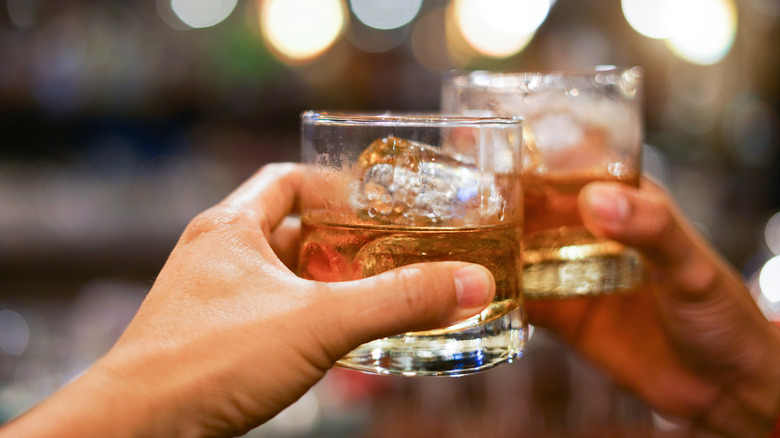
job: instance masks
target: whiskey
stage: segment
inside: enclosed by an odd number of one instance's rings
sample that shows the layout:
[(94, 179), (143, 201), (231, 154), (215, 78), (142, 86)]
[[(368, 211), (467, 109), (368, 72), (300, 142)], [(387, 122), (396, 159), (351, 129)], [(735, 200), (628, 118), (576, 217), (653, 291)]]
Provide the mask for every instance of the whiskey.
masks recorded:
[(447, 333), (491, 321), (519, 307), (521, 300), (521, 245), (520, 228), (515, 224), (506, 224), (473, 228), (409, 227), (370, 225), (351, 225), (322, 223), (305, 216), (302, 221), (302, 247), (300, 255), (300, 275), (304, 278), (322, 281), (347, 281), (367, 277), (409, 264), (433, 261), (461, 261), (481, 264), (490, 270), (495, 279), (496, 291), (494, 300), (483, 312), (469, 319), (446, 328), (416, 333), (422, 335)]
[(536, 298), (566, 297), (599, 293), (611, 293), (631, 288), (642, 280), (641, 262), (637, 252), (614, 241), (593, 236), (584, 226), (577, 207), (577, 198), (581, 190), (586, 184), (596, 181), (611, 181), (638, 186), (638, 176), (634, 174), (615, 176), (604, 172), (600, 174), (584, 172), (580, 174), (543, 175), (527, 174), (523, 176), (525, 223), (523, 239), (524, 251), (524, 270), (523, 279), (525, 296), (531, 299)]

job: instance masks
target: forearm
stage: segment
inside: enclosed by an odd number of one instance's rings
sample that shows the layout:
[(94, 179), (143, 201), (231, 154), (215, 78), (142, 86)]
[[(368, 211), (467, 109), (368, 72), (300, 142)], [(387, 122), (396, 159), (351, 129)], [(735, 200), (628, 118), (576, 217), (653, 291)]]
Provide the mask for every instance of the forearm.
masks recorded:
[(149, 388), (143, 388), (97, 364), (91, 368), (76, 380), (59, 390), (41, 403), (4, 426), (0, 428), (0, 438), (53, 437), (77, 437), (82, 438), (111, 436), (118, 437), (171, 436), (164, 430), (172, 425), (166, 424), (170, 414), (159, 408), (165, 405), (160, 399), (154, 400), (159, 393), (152, 393)]

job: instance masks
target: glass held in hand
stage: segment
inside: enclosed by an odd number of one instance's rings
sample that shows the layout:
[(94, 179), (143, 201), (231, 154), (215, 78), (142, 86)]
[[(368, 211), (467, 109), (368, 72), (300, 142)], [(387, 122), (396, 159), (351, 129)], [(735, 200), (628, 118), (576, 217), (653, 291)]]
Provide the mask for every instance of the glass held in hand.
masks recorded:
[(459, 375), (483, 370), (511, 360), (522, 353), (528, 335), (522, 309), (521, 278), (522, 193), (519, 180), (522, 122), (516, 118), (447, 117), (442, 115), (404, 114), (363, 115), (307, 112), (302, 115), (302, 159), (309, 167), (301, 204), (303, 228), (300, 263), (301, 277), (324, 281), (344, 281), (367, 277), (409, 264), (430, 261), (463, 261), (481, 264), (491, 271), (497, 284), (494, 301), (480, 314), (447, 327), (380, 339), (361, 346), (341, 360), (338, 365), (367, 372), (412, 375)]
[(585, 229), (577, 209), (577, 197), (582, 187), (593, 181), (612, 181), (637, 186), (640, 178), (640, 159), (643, 134), (641, 99), (641, 68), (621, 68), (607, 66), (580, 73), (502, 73), (481, 71), (449, 75), (443, 82), (442, 105), (444, 111), (461, 114), (489, 114), (523, 116), (524, 122), (524, 147), (521, 177), (523, 186), (525, 215), (523, 242), (524, 249), (523, 288), (526, 299), (566, 298), (587, 295), (627, 292), (643, 281), (644, 269), (638, 252), (619, 243), (594, 236)]

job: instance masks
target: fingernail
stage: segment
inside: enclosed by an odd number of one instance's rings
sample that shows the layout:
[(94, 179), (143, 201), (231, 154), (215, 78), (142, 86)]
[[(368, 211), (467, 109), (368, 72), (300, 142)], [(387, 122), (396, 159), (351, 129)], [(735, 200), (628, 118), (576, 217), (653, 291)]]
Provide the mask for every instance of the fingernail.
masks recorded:
[(604, 222), (610, 222), (617, 223), (622, 222), (628, 217), (629, 211), (629, 204), (626, 196), (622, 193), (614, 189), (598, 187), (592, 187), (586, 193), (586, 201), (589, 209), (596, 218)]
[(454, 281), (456, 290), (458, 306), (462, 308), (471, 308), (484, 305), (488, 298), (492, 280), (491, 276), (482, 268), (475, 266), (469, 266), (457, 269), (454, 273)]

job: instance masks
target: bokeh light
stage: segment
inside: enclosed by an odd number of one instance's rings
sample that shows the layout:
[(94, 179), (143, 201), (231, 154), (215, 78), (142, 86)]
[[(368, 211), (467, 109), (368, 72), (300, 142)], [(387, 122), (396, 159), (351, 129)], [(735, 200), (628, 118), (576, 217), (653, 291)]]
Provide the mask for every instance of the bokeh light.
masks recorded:
[(764, 233), (765, 237), (765, 241), (769, 249), (776, 255), (780, 255), (780, 212), (773, 215), (766, 223)]
[(7, 8), (8, 16), (12, 24), (18, 28), (23, 29), (29, 28), (35, 23), (35, 3), (27, 0), (7, 0)]
[(518, 53), (529, 43), (538, 27), (543, 23), (549, 12), (551, 4), (549, 0), (455, 0), (454, 13), (461, 32), (468, 43), (477, 51), (486, 56), (497, 58), (505, 58)]
[(664, 39), (672, 51), (683, 59), (696, 64), (707, 65), (716, 63), (723, 59), (730, 50), (736, 35), (737, 25), (737, 14), (734, 0), (621, 0), (622, 11), (628, 23), (639, 33), (651, 38)]
[(761, 270), (759, 278), (759, 284), (762, 295), (769, 301), (772, 303), (776, 303), (780, 302), (780, 256), (776, 256), (765, 263)]
[(342, 33), (346, 22), (346, 9), (342, 0), (264, 0), (259, 9), (261, 29), (264, 37), (273, 50), (280, 55), (283, 61), (302, 61), (311, 59), (323, 53), (335, 42)]
[(216, 25), (226, 19), (232, 13), (236, 6), (238, 0), (171, 0), (171, 8), (182, 22), (193, 28), (204, 28)]
[(350, 0), (350, 4), (352, 11), (359, 20), (366, 25), (373, 28), (385, 30), (398, 28), (410, 23), (418, 13), (422, 5), (422, 0), (395, 0), (390, 2), (382, 0)]
[(635, 30), (641, 34), (651, 38), (666, 38), (672, 35), (676, 25), (675, 20), (680, 17), (674, 13), (674, 7), (680, 0), (621, 0), (621, 5), (623, 13), (627, 21)]
[(30, 333), (29, 327), (23, 316), (12, 310), (8, 309), (0, 310), (0, 350), (11, 355), (21, 355), (26, 350), (29, 343)]
[(190, 29), (191, 27), (182, 21), (182, 20), (172, 8), (172, 4), (171, 0), (156, 0), (156, 7), (158, 15), (167, 25), (174, 29), (182, 31)]
[(682, 58), (695, 64), (710, 65), (718, 62), (726, 56), (732, 47), (736, 35), (737, 25), (737, 17), (736, 8), (732, 0), (687, 0), (677, 2), (674, 13), (679, 17), (684, 17), (684, 20), (678, 19), (678, 24), (666, 41), (671, 50)]

